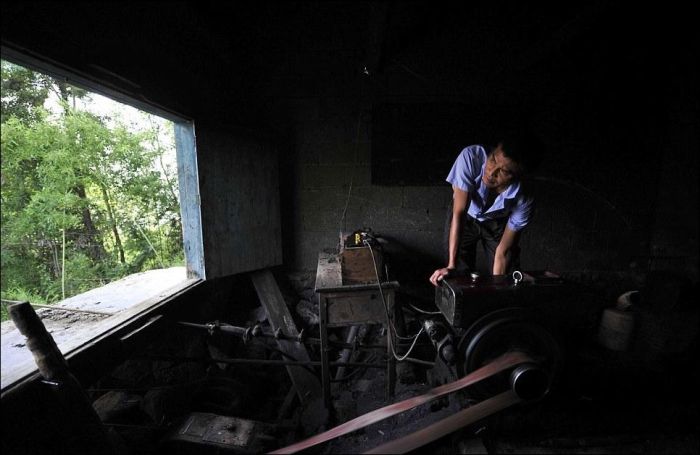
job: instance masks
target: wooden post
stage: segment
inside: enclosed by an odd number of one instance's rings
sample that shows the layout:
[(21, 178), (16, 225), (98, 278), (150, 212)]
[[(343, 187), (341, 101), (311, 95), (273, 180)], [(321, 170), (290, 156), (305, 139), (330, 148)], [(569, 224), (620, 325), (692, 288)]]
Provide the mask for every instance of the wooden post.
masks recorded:
[[(285, 335), (298, 336), (298, 331), (275, 280), (270, 270), (265, 269), (251, 274), (251, 278), (261, 303), (267, 312), (269, 321), (273, 330), (281, 330)], [(288, 372), (297, 391), (301, 404), (306, 404), (314, 398), (320, 398), (321, 392), (317, 377), (303, 368), (287, 367)], [(310, 357), (303, 344), (279, 339), (278, 344), (280, 349), (298, 361), (309, 361)]]
[(8, 306), (8, 312), (18, 330), (27, 338), (27, 346), (31, 351), (41, 375), (52, 387), (66, 415), (61, 417), (63, 421), (74, 426), (75, 432), (70, 435), (70, 449), (74, 449), (80, 453), (111, 454), (115, 453), (115, 449), (111, 444), (106, 430), (94, 409), (86, 393), (68, 367), (68, 363), (29, 302), (22, 302)]

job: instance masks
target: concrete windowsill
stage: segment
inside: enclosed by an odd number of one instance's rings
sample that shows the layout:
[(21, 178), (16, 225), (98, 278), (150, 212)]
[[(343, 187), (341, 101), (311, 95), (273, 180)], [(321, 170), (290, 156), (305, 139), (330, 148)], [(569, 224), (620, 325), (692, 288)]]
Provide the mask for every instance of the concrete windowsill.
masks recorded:
[[(158, 269), (130, 275), (119, 280), (64, 300), (55, 304), (56, 309), (36, 308), (37, 313), (64, 356), (68, 357), (73, 352), (130, 319), (156, 305), (169, 297), (201, 280), (186, 278), (186, 267), (174, 267), (166, 269)], [(1, 326), (0, 352), (1, 388), (3, 392), (9, 387), (38, 372), (32, 353), (26, 346), (26, 339), (16, 328), (12, 321), (4, 321)], [(59, 310), (65, 308), (84, 310), (106, 314), (85, 313)]]

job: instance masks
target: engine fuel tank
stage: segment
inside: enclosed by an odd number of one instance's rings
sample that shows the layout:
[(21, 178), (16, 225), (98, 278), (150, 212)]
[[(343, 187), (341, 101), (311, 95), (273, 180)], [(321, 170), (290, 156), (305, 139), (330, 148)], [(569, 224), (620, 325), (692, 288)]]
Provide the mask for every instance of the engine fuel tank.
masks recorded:
[(525, 308), (543, 305), (561, 298), (566, 292), (566, 284), (562, 278), (552, 272), (543, 271), (539, 272), (515, 272), (515, 278), (511, 275), (477, 276), (468, 275), (444, 279), (441, 285), (436, 288), (435, 295), (435, 303), (448, 322), (455, 328), (467, 328), (478, 318), (494, 310), (516, 306)]

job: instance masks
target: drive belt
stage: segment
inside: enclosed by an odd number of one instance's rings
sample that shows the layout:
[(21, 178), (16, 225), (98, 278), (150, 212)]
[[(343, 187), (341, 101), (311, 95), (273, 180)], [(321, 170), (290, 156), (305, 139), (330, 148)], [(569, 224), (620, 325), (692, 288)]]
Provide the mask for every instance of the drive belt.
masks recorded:
[[(380, 408), (355, 418), (322, 433), (315, 435), (304, 440), (268, 453), (275, 454), (291, 454), (314, 446), (323, 443), (411, 409), (461, 389), (524, 362), (532, 362), (531, 358), (524, 353), (516, 351), (506, 353), (484, 366), (458, 380), (436, 387), (421, 395)], [(460, 421), (460, 416), (467, 411), (473, 410), (482, 404), (481, 411), (495, 408), (486, 415), (509, 406), (512, 402), (504, 406), (501, 402), (503, 393), (469, 408), (428, 427), (429, 428), (437, 426), (444, 429)], [(397, 443), (400, 447), (412, 445), (412, 440), (403, 441), (413, 435), (385, 444), (387, 446)], [(478, 415), (473, 421), (479, 419)], [(442, 423), (449, 420), (448, 424)], [(383, 446), (373, 450), (379, 450)], [(390, 446), (388, 450), (393, 450)]]
[(515, 392), (508, 390), (456, 413), (429, 426), (398, 439), (384, 444), (363, 453), (366, 454), (402, 454), (418, 448), (483, 418), (495, 413), (521, 401)]

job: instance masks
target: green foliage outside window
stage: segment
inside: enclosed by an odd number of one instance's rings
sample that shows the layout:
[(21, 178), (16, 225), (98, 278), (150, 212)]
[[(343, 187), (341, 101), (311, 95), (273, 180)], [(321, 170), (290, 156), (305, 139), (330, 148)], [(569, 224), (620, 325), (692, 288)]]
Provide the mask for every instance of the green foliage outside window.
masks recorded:
[[(184, 265), (176, 167), (174, 161), (173, 124), (144, 113), (140, 114), (141, 124), (137, 129), (117, 116), (101, 116), (75, 106), (88, 104), (92, 96), (87, 92), (36, 72), (2, 61), (1, 220), (1, 298), (11, 300), (28, 300), (33, 303), (52, 303), (105, 284), (130, 274), (156, 268)], [(58, 108), (52, 113), (44, 107), (52, 95)]]

